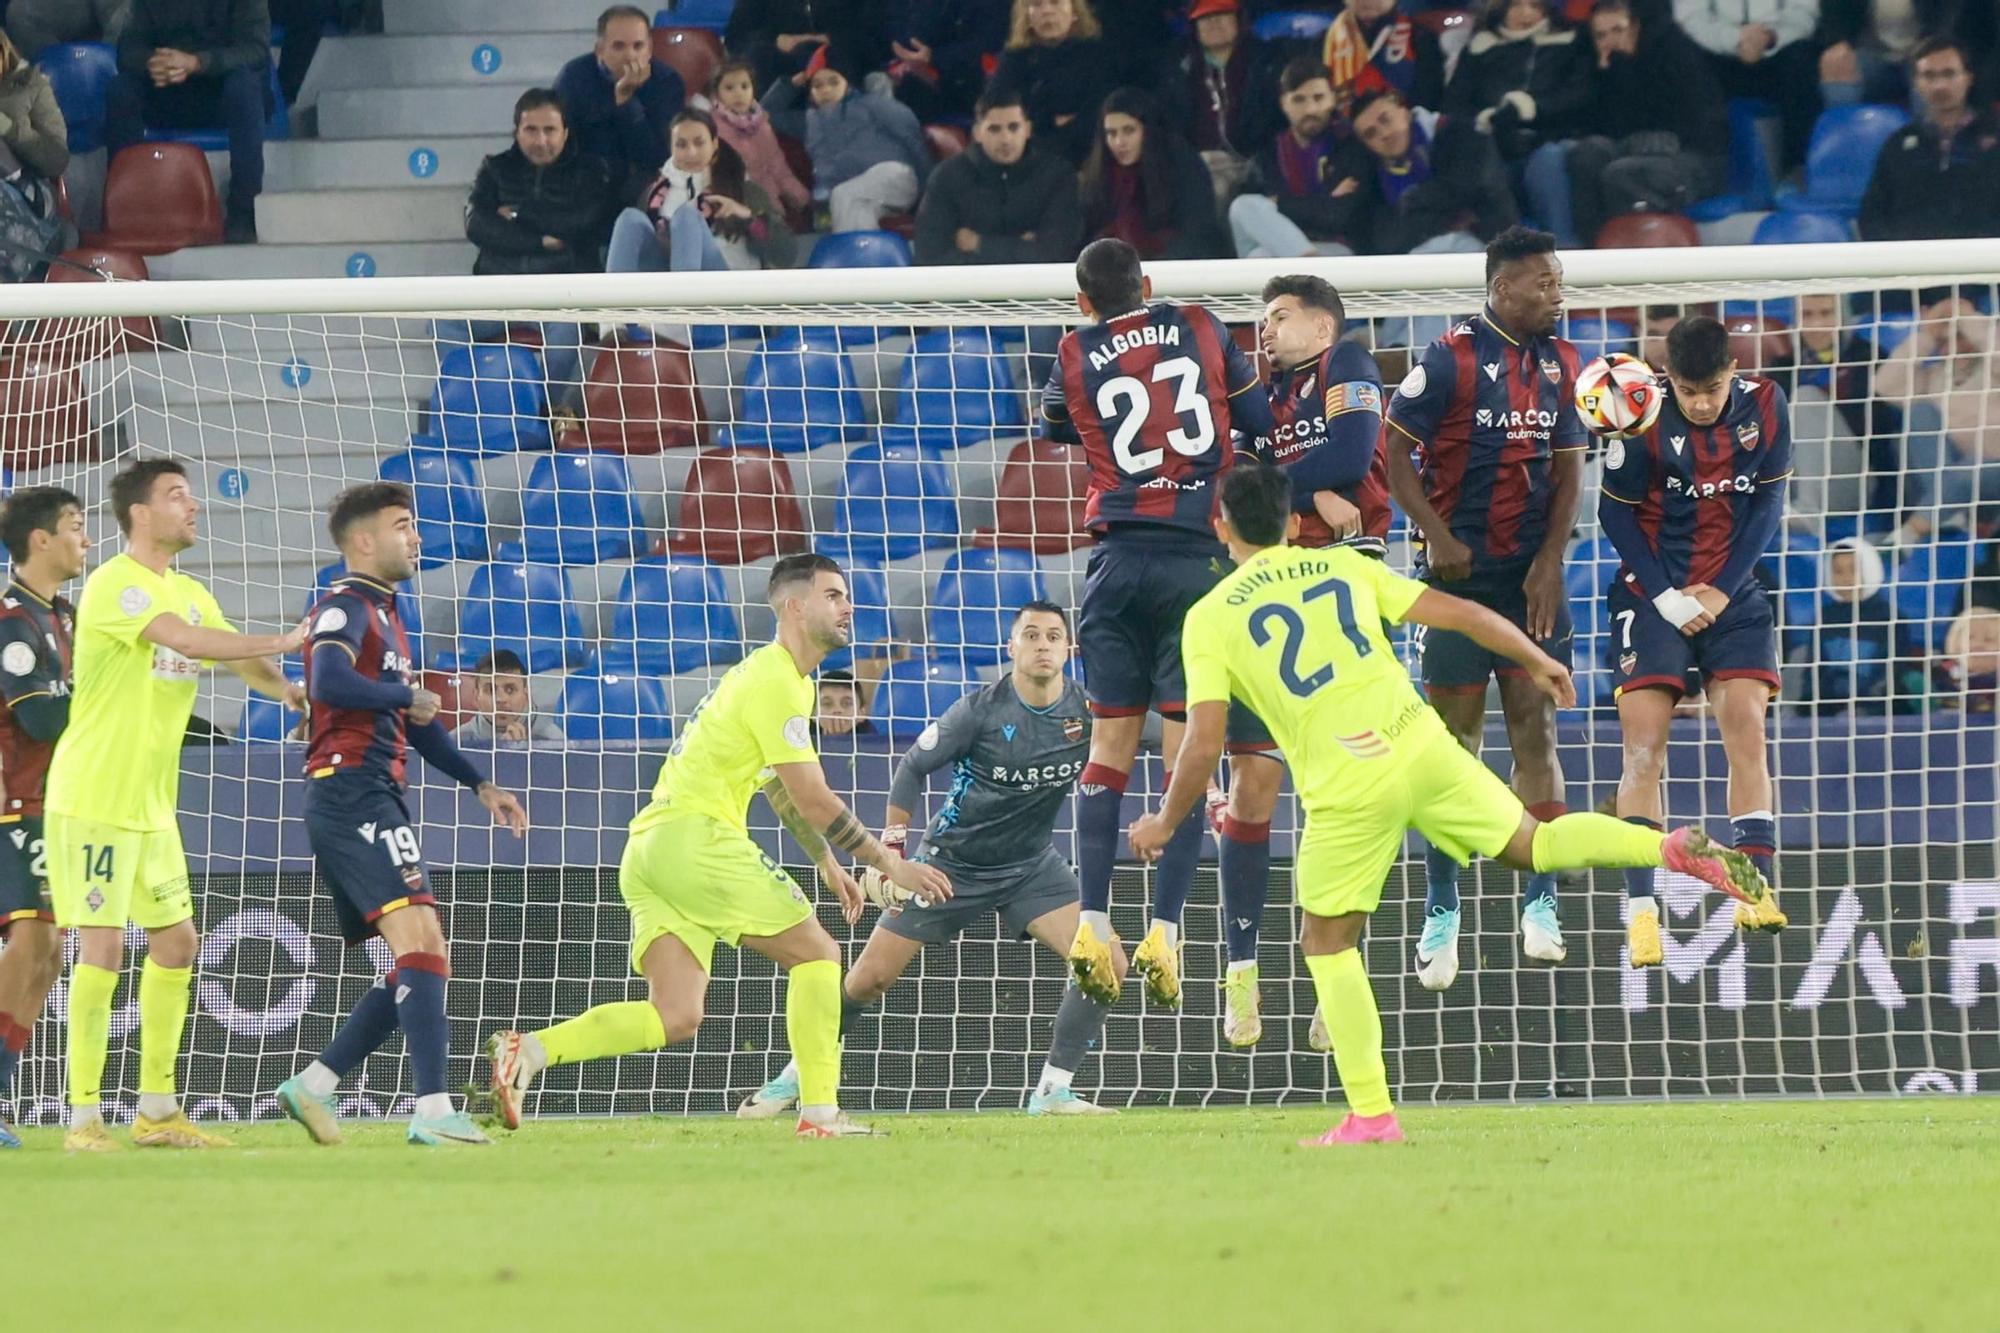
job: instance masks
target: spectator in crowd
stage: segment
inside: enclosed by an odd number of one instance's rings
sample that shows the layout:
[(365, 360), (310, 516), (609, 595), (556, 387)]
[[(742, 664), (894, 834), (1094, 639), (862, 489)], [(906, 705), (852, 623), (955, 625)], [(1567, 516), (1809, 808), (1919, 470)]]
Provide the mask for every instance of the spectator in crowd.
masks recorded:
[(1673, 0), (1674, 21), (1707, 53), (1727, 97), (1760, 97), (1775, 100), (1779, 109), (1783, 147), (1780, 172), (1802, 164), (1811, 131), (1820, 109), (1817, 49), (1812, 38), (1819, 20), (1819, 0)]
[(721, 66), (712, 83), (710, 96), (716, 129), (721, 138), (743, 161), (746, 178), (781, 206), (803, 209), (811, 203), (811, 190), (799, 180), (785, 156), (768, 115), (756, 98), (753, 68), (746, 62), (730, 61)]
[(1910, 97), (1909, 66), (1918, 43), (1934, 38), (1954, 36), (1964, 43), (1967, 61), (1976, 66), (1979, 56), (1993, 47), (1996, 7), (1988, 0), (1821, 0), (1818, 32), (1820, 93), (1825, 106), (1871, 103), (1902, 104)]
[[(1666, 340), (1673, 327), (1683, 318), (1684, 313), (1680, 306), (1661, 304), (1647, 307), (1642, 311), (1639, 330), (1640, 358), (1658, 374), (1666, 374)], [(1692, 310), (1685, 313), (1696, 313)]]
[[(838, 46), (820, 46), (800, 73), (773, 85), (763, 99), (776, 127), (788, 133), (800, 126), (813, 166), (815, 197), (829, 205), (832, 232), (876, 229), (885, 214), (905, 210), (916, 202), (929, 157), (921, 126), (909, 108), (886, 94), (862, 91), (856, 82), (862, 72)], [(811, 108), (799, 110), (801, 87), (807, 89)]]
[(1410, 106), (1440, 110), (1446, 91), (1446, 66), (1437, 37), (1399, 10), (1395, 0), (1351, 0), (1328, 27), (1323, 44), (1323, 60), (1332, 77), (1337, 103), (1345, 113), (1355, 96), (1364, 90), (1362, 73), (1370, 68)]
[(74, 232), (58, 211), (55, 185), (70, 162), (66, 123), (46, 74), (19, 54), (6, 31), (0, 31), (0, 236), (15, 242), (12, 248), (0, 249), (0, 282), (39, 281), (48, 267), (37, 255), (57, 253), (73, 245)]
[(793, 77), (803, 70), (816, 49), (830, 44), (849, 53), (863, 71), (882, 68), (890, 58), (881, 0), (736, 0), (725, 33), (725, 46), (732, 56), (753, 63), (760, 88)]
[(925, 123), (968, 120), (988, 79), (988, 61), (996, 61), (1007, 40), (1011, 18), (1012, 0), (896, 0), (890, 18), (890, 50), (893, 58), (888, 68), (899, 98)]
[(1526, 203), (1565, 247), (1589, 245), (1609, 218), (1628, 212), (1677, 212), (1720, 189), (1725, 180), (1730, 135), (1726, 102), (1709, 64), (1691, 40), (1669, 22), (1644, 23), (1630, 0), (1596, 0), (1589, 22), (1589, 62), (1579, 76), (1585, 94), (1575, 124), (1582, 137), (1568, 143), (1545, 144), (1530, 157), (1524, 174)]
[(615, 219), (606, 260), (606, 272), (750, 269), (790, 267), (796, 244), (778, 206), (760, 185), (748, 179), (742, 157), (718, 135), (715, 121), (706, 113), (688, 108), (675, 117), (670, 132), (671, 155), (641, 193), (638, 206), (625, 208)]
[(1990, 607), (2000, 611), (2000, 536), (1983, 542), (1982, 551), (1973, 569), (1968, 598), (1969, 605)]
[(1922, 105), (1922, 118), (1890, 137), (1881, 149), (1860, 206), (1858, 225), (1861, 237), (1869, 241), (1962, 238), (2000, 235), (2000, 123), (1991, 106), (1971, 103), (1973, 79), (1964, 50), (1951, 38), (1938, 38), (1919, 45), (1912, 61), (1913, 82)]
[(268, 0), (272, 25), (283, 28), (278, 70), (280, 93), (288, 107), (296, 102), (306, 76), (311, 66), (325, 28), (342, 20), (344, 7), (341, 0)]
[(1241, 257), (1289, 257), (1354, 254), (1349, 238), (1355, 223), (1362, 160), (1351, 142), (1349, 126), (1336, 110), (1334, 90), (1326, 68), (1313, 57), (1299, 57), (1287, 63), (1279, 74), (1279, 106), (1288, 124), (1258, 155), (1245, 182), (1245, 190), (1229, 206), (1227, 216), (1236, 252)]
[(534, 712), (526, 666), (513, 650), (500, 649), (481, 657), (467, 683), (468, 714), (451, 735), (460, 744), (511, 745), (565, 740), (565, 732), (555, 721)]
[(1407, 107), (1399, 94), (1385, 88), (1363, 93), (1354, 103), (1353, 132), (1369, 157), (1356, 188), (1354, 233), (1362, 239), (1361, 252), (1375, 254), (1464, 252), (1481, 251), (1487, 241), (1519, 220), (1505, 164), (1491, 138), (1470, 122)]
[(652, 56), (650, 20), (646, 12), (631, 5), (615, 5), (599, 15), (594, 49), (565, 63), (554, 86), (580, 151), (608, 164), (614, 180), (621, 188), (655, 171), (667, 153), (669, 126), (686, 101), (686, 89), (679, 73)]
[(842, 736), (873, 733), (874, 729), (858, 682), (851, 672), (843, 669), (833, 669), (820, 672), (817, 684), (817, 703), (814, 722), (817, 734), (821, 736)]
[(1270, 94), (1277, 84), (1266, 47), (1248, 32), (1237, 0), (1195, 0), (1189, 11), (1191, 31), (1181, 50), (1170, 62), (1159, 80), (1168, 112), (1201, 155), (1212, 178), (1218, 202), (1229, 199), (1245, 181), (1253, 155), (1277, 133), (1281, 118)]
[(1969, 713), (1990, 714), (1996, 712), (1996, 697), (2000, 695), (2000, 609), (1976, 602), (1963, 608), (1949, 624), (1934, 672), (1935, 687), (1944, 704)]
[(1794, 523), (1817, 531), (1825, 515), (1858, 516), (1864, 503), (1872, 346), (1856, 332), (1844, 328), (1841, 298), (1829, 292), (1798, 296), (1793, 368), (1773, 375), (1785, 389), (1791, 407), (1796, 471), (1788, 494)]
[(265, 0), (135, 0), (118, 48), (119, 74), (107, 90), (105, 137), (110, 156), (143, 139), (146, 128), (198, 129), (227, 128), (231, 177), (225, 213), (225, 240), (232, 244), (256, 242), (255, 200), (263, 188), (263, 154), (270, 59), (270, 22)]
[(1121, 88), (1106, 97), (1100, 117), (1102, 132), (1079, 178), (1086, 242), (1111, 235), (1128, 242), (1146, 259), (1211, 258), (1228, 254), (1211, 181), (1200, 156), (1163, 123), (1158, 106), (1148, 94), (1136, 88)]
[(1942, 527), (1970, 528), (1982, 509), (1989, 515), (2000, 500), (2000, 358), (1996, 358), (1996, 321), (1953, 292), (1923, 309), (1914, 329), (1876, 368), (1874, 388), (1877, 398), (1901, 407), (1906, 434), (1902, 472), (1904, 519), (1896, 539), (1903, 544), (1925, 541)]
[(1551, 11), (1550, 0), (1492, 0), (1484, 21), (1459, 60), (1438, 110), (1453, 120), (1472, 124), (1489, 136), (1518, 182), (1532, 153), (1545, 149), (1542, 162), (1559, 167), (1564, 153), (1560, 136), (1574, 128), (1574, 121), (1588, 95), (1592, 51)]
[(1086, 159), (1096, 137), (1098, 110), (1105, 95), (1116, 85), (1116, 55), (1100, 39), (1101, 27), (1089, 0), (1014, 0), (1007, 44), (993, 75), (993, 84), (1020, 95), (1035, 125), (1036, 137), (1044, 147), (1055, 150), (1077, 167)]
[(1071, 262), (1080, 249), (1082, 224), (1076, 176), (1066, 160), (1034, 141), (1033, 127), (1018, 92), (994, 88), (977, 103), (971, 146), (934, 170), (917, 214), (914, 251), (917, 264)]
[(95, 42), (117, 46), (128, 19), (133, 0), (12, 0), (12, 4), (3, 6), (7, 31), (22, 57), (31, 61), (49, 46), (68, 43)]
[[(1894, 657), (1894, 610), (1886, 584), (1885, 564), (1879, 550), (1862, 538), (1847, 538), (1834, 541), (1821, 556), (1820, 594), (1815, 621), (1801, 643), (1789, 651), (1784, 696), (1813, 704), (1822, 711), (1836, 711), (1851, 706), (1873, 712), (1883, 712), (1890, 692)], [(1807, 627), (1787, 626), (1788, 634)]]

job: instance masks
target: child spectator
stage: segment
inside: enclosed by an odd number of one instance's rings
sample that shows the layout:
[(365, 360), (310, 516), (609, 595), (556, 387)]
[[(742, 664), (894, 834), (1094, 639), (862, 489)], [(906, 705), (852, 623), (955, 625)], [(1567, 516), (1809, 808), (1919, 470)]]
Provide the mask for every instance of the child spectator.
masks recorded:
[(841, 669), (822, 671), (818, 680), (815, 725), (817, 734), (823, 736), (842, 736), (856, 734), (872, 734), (874, 730), (857, 680), (851, 672)]
[(1934, 665), (1934, 681), (1947, 706), (1955, 706), (1969, 713), (1993, 714), (1996, 710), (1996, 691), (2000, 689), (2000, 609), (1974, 605), (1960, 612), (1948, 629), (1941, 654)]
[(810, 189), (798, 179), (788, 162), (766, 111), (756, 98), (753, 67), (747, 62), (731, 60), (720, 67), (711, 85), (712, 113), (718, 136), (741, 157), (747, 180), (759, 187), (770, 199), (790, 208), (805, 208), (811, 200)]
[(1106, 98), (1100, 118), (1103, 130), (1079, 178), (1087, 241), (1111, 236), (1128, 242), (1146, 259), (1219, 258), (1228, 254), (1207, 170), (1199, 154), (1162, 124), (1158, 106), (1149, 95), (1136, 88), (1120, 88)]
[(707, 113), (685, 109), (671, 122), (672, 155), (641, 196), (639, 206), (625, 209), (615, 221), (607, 257), (607, 272), (749, 269), (789, 267), (795, 251), (794, 238), (767, 192), (745, 176), (745, 165), (734, 149), (718, 137), (715, 123)]
[[(861, 72), (837, 46), (821, 45), (798, 75), (772, 84), (762, 99), (779, 130), (801, 123), (814, 171), (814, 196), (829, 206), (832, 232), (876, 229), (885, 213), (906, 210), (916, 202), (929, 159), (920, 123), (908, 108), (890, 96), (861, 90), (853, 81)], [(799, 109), (801, 87), (809, 91), (810, 109)]]
[(1882, 557), (1873, 545), (1860, 538), (1847, 538), (1835, 542), (1824, 552), (1817, 623), (1804, 650), (1793, 654), (1793, 666), (1805, 668), (1795, 676), (1796, 688), (1786, 691), (1827, 712), (1853, 706), (1876, 712), (1885, 710), (1894, 651), (1893, 611)]

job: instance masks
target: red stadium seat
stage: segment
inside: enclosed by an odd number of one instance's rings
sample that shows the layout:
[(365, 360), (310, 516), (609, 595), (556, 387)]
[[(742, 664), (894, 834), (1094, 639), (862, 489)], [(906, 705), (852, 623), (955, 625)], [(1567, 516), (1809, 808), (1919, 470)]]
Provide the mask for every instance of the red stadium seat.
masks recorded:
[(808, 549), (809, 533), (788, 464), (767, 449), (711, 449), (696, 456), (687, 475), (677, 525), (661, 553), (682, 556), (698, 556), (717, 564), (741, 564)]
[(1082, 448), (1039, 439), (1024, 440), (1011, 449), (998, 484), (994, 527), (981, 529), (976, 536), (981, 544), (1026, 548), (1040, 554), (1064, 554), (1091, 540), (1084, 529), (1084, 514), (1089, 485), (1089, 468)]
[(1605, 224), (1596, 237), (1596, 248), (1633, 248), (1694, 247), (1702, 244), (1698, 228), (1691, 219), (1676, 213), (1631, 213), (1613, 217)]
[(1730, 318), (1726, 325), (1729, 335), (1731, 353), (1743, 371), (1773, 370), (1792, 366), (1797, 355), (1792, 330), (1782, 320), (1766, 316), (1744, 315)]
[(690, 97), (705, 93), (714, 74), (725, 59), (724, 47), (718, 34), (705, 28), (677, 27), (657, 27), (651, 30), (652, 56), (679, 73)]
[(593, 449), (630, 454), (654, 454), (666, 449), (694, 447), (706, 441), (689, 350), (672, 341), (664, 341), (606, 345), (598, 352), (584, 385), (581, 429), (565, 430), (558, 441), (559, 449)]
[(461, 713), (459, 693), (463, 680), (458, 674), (435, 670), (424, 670), (419, 673), (419, 686), (439, 696), (440, 702), (437, 718), (449, 730), (459, 725), (465, 719)]
[(30, 472), (56, 465), (97, 461), (98, 444), (78, 368), (72, 360), (37, 354), (33, 348), (14, 348), (0, 363), (0, 466), (15, 472)]
[(945, 124), (928, 124), (923, 127), (924, 136), (936, 163), (941, 163), (961, 153), (968, 147), (969, 141), (965, 131), (956, 126)]
[[(158, 341), (156, 325), (151, 317), (128, 317), (117, 319), (59, 319), (42, 321), (36, 340), (51, 351), (80, 362), (118, 353), (151, 348)], [(88, 269), (110, 274), (117, 281), (148, 281), (150, 273), (143, 257), (135, 252), (101, 247), (68, 251), (60, 257), (70, 263), (50, 265), (45, 277), (46, 282), (95, 282), (103, 280)]]
[(86, 246), (113, 246), (146, 255), (163, 254), (191, 246), (221, 244), (223, 229), (222, 207), (203, 151), (193, 144), (174, 142), (136, 144), (118, 153), (107, 174), (103, 206), (104, 232), (85, 238)]

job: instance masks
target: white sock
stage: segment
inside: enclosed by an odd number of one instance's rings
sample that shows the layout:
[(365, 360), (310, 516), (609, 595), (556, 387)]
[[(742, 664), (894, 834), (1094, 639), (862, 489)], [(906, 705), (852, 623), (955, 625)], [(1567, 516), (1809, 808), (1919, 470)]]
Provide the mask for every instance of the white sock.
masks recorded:
[(429, 1119), (438, 1119), (450, 1116), (455, 1111), (450, 1094), (444, 1093), (422, 1095), (417, 1098), (414, 1111), (417, 1117)]
[(321, 1062), (316, 1059), (299, 1075), (299, 1079), (306, 1091), (317, 1097), (329, 1097), (336, 1091), (339, 1084), (339, 1076)]
[(137, 1111), (139, 1115), (152, 1120), (164, 1120), (173, 1117), (180, 1109), (176, 1097), (172, 1094), (143, 1093), (138, 1098)]
[(1629, 902), (1629, 910), (1628, 921), (1643, 911), (1653, 912), (1657, 917), (1658, 909), (1656, 898), (1651, 895), (1640, 897), (1630, 897)]
[(1099, 940), (1108, 942), (1112, 934), (1107, 911), (1095, 911), (1085, 910), (1080, 913), (1082, 923), (1091, 927)]
[(801, 1119), (815, 1125), (823, 1126), (832, 1122), (839, 1114), (839, 1106), (832, 1104), (803, 1105), (800, 1111)]
[(79, 1105), (71, 1106), (70, 1128), (81, 1128), (93, 1122), (101, 1122), (103, 1118), (101, 1104)]
[(1164, 930), (1166, 944), (1170, 950), (1178, 948), (1180, 940), (1180, 923), (1161, 920), (1156, 920), (1156, 924), (1161, 926)]
[(521, 1062), (531, 1078), (547, 1067), (548, 1060), (546, 1050), (539, 1038), (533, 1034), (523, 1034), (521, 1045)]
[(1255, 959), (1248, 960), (1232, 961), (1227, 964), (1227, 973), (1232, 977), (1243, 971), (1254, 969), (1259, 965)]
[(1046, 1095), (1071, 1087), (1074, 1071), (1059, 1069), (1050, 1063), (1044, 1063), (1036, 1091), (1037, 1095)]

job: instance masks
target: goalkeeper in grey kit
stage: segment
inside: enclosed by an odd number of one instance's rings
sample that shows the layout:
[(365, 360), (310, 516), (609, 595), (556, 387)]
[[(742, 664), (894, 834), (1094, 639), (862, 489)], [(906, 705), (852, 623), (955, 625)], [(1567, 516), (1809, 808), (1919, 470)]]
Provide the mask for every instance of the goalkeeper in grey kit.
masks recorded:
[[(1088, 757), (1091, 724), (1084, 692), (1062, 673), (1072, 647), (1067, 613), (1052, 603), (1034, 600), (1017, 612), (1007, 647), (1014, 669), (1002, 679), (959, 699), (905, 754), (894, 774), (882, 843), (899, 850), (930, 774), (950, 765), (954, 775), (948, 796), (929, 825), (916, 858), (936, 864), (952, 878), (953, 896), (940, 902), (891, 901), (843, 982), (841, 1030), (844, 1036), (854, 1019), (893, 985), (925, 944), (949, 942), (985, 912), (998, 913), (1008, 937), (1038, 939), (1060, 959), (1066, 958), (1079, 921), (1079, 893), (1074, 869), (1051, 845), (1055, 821)], [(1110, 1113), (1073, 1092), (1070, 1078), (1102, 1033), (1107, 1009), (1070, 983), (1063, 994), (1046, 1063), (1027, 1106), (1030, 1115)], [(799, 1096), (796, 1065), (790, 1065), (740, 1106), (740, 1118), (769, 1118), (785, 1113)], [(896, 890), (871, 872), (869, 897), (885, 901)], [(1122, 981), (1128, 960), (1114, 942), (1113, 964)]]

